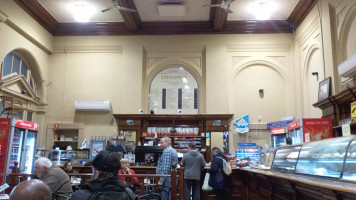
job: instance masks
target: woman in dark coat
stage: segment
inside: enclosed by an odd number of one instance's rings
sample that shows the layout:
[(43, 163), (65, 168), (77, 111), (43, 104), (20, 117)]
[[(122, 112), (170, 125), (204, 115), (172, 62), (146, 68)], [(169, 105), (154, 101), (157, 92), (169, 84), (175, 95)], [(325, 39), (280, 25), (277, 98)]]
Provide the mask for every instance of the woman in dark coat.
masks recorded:
[(214, 147), (212, 150), (212, 154), (213, 158), (209, 172), (210, 174), (209, 184), (214, 190), (215, 195), (217, 200), (227, 200), (227, 195), (225, 189), (227, 185), (227, 181), (223, 171), (223, 160), (221, 159), (225, 159), (223, 155), (223, 153), (218, 147)]

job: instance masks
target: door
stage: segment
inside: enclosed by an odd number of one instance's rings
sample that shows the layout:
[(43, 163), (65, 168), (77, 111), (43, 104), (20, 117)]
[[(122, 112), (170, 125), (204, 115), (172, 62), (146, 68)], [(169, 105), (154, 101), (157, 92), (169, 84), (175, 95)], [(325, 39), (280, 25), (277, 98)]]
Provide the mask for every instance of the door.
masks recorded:
[(35, 151), (37, 134), (36, 132), (29, 130), (28, 129), (25, 142), (23, 159), (22, 159), (20, 171), (24, 173), (32, 173), (33, 169), (34, 160), (35, 156)]
[[(12, 134), (10, 142), (9, 155), (7, 165), (6, 173), (8, 173), (12, 172), (12, 168), (15, 166), (15, 162), (18, 162), (16, 163), (20, 164), (22, 154), (24, 135), (25, 137), (25, 129), (21, 129), (16, 127), (12, 127), (11, 130), (12, 130)], [(17, 166), (20, 167), (20, 165)]]

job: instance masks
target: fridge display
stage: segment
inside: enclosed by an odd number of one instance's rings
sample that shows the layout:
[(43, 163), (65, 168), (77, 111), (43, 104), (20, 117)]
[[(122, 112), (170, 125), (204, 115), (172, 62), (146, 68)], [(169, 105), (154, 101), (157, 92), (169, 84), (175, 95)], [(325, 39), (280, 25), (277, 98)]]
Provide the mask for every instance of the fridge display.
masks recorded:
[(284, 172), (287, 172), (294, 171), (297, 163), (299, 152), (302, 146), (300, 145), (295, 145), (293, 146), (287, 146), (279, 147), (276, 151), (272, 165), (272, 169)]
[(20, 173), (32, 173), (34, 161), (36, 145), (37, 136), (38, 124), (17, 119), (4, 118), (0, 118), (0, 132), (1, 150), (0, 169), (0, 173), (11, 173), (12, 169), (15, 165), (17, 161)]
[(271, 136), (271, 146), (273, 147), (277, 147), (282, 146), (287, 144), (286, 139), (287, 132), (286, 127), (280, 127), (278, 128), (273, 128), (271, 131), (272, 135)]
[(333, 136), (332, 123), (332, 119), (330, 118), (311, 118), (309, 119), (300, 119), (289, 124), (289, 135), (292, 140), (292, 144), (300, 144), (306, 142), (315, 141), (330, 138), (334, 137)]

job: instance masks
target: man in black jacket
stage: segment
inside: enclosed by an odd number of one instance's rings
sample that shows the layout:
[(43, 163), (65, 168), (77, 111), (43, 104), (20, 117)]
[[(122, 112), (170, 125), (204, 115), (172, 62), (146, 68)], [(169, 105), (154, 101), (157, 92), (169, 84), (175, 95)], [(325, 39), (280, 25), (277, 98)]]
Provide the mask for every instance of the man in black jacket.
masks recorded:
[(84, 186), (79, 190), (75, 191), (72, 195), (68, 200), (78, 200), (99, 199), (122, 200), (133, 200), (134, 196), (133, 191), (127, 188), (125, 183), (118, 179), (118, 171), (120, 167), (120, 162), (117, 154), (103, 150), (92, 160), (86, 163), (85, 165), (88, 166), (92, 165), (93, 169), (92, 181)]

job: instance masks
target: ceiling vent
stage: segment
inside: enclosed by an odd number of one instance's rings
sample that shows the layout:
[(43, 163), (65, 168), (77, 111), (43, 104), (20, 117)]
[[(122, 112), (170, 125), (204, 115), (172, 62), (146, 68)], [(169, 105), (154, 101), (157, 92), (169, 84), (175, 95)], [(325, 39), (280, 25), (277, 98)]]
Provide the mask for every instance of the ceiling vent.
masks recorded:
[(186, 6), (182, 4), (185, 2), (178, 0), (167, 0), (165, 1), (159, 1), (159, 3), (157, 7), (158, 9), (159, 15), (162, 17), (181, 17), (186, 15)]

